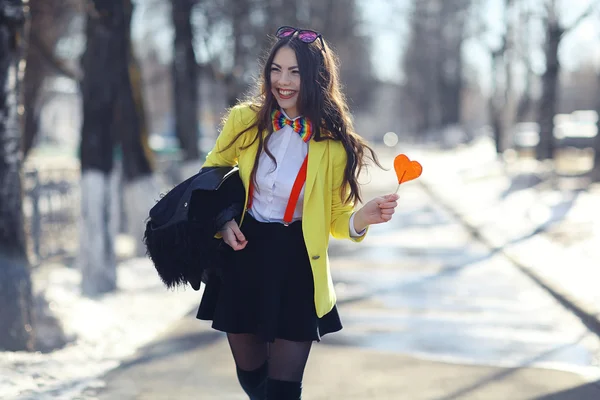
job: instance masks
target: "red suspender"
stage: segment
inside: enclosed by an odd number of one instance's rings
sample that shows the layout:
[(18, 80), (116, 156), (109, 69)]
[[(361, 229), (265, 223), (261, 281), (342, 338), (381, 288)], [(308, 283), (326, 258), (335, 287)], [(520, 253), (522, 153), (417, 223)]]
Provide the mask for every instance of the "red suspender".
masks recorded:
[[(300, 169), (292, 188), (290, 196), (286, 209), (283, 220), (285, 225), (289, 225), (292, 221), (294, 212), (303, 186), (304, 186), (306, 180), (308, 159), (308, 155), (307, 154)], [(250, 182), (248, 198), (247, 209), (250, 209), (252, 205), (253, 194), (254, 188), (252, 180)]]
[(286, 209), (284, 216), (284, 221), (285, 225), (289, 225), (291, 223), (301, 190), (306, 180), (307, 171), (308, 155), (305, 158), (294, 183)]

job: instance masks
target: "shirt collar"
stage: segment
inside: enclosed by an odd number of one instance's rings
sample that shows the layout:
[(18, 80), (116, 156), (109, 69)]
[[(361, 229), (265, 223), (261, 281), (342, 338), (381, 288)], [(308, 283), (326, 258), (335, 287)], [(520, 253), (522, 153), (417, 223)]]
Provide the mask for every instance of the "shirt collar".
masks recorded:
[(295, 121), (297, 119), (302, 118), (302, 115), (300, 115), (294, 118), (290, 118), (286, 113), (284, 109), (280, 108), (280, 110), (286, 118), (291, 119), (289, 120)]

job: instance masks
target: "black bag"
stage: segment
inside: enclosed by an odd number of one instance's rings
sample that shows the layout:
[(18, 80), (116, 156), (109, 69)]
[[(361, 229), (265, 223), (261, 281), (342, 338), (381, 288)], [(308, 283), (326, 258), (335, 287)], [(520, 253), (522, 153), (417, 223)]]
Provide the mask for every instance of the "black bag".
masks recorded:
[(201, 282), (209, 272), (218, 270), (226, 260), (226, 255), (230, 248), (221, 240), (214, 237), (223, 224), (233, 219), (239, 220), (244, 207), (245, 197), (245, 190), (237, 167), (207, 167), (178, 185), (164, 195), (150, 211), (143, 240), (147, 252), (164, 284), (169, 288), (190, 283), (193, 289), (199, 290)]

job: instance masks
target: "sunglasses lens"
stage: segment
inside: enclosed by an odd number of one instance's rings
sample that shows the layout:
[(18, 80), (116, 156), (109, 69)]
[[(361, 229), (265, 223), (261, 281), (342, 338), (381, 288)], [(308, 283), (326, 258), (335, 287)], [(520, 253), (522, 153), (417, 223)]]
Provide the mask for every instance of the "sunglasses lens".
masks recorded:
[(313, 31), (300, 31), (298, 35), (298, 38), (302, 41), (306, 43), (311, 43), (315, 41), (318, 37), (318, 33)]
[(279, 38), (287, 37), (291, 35), (295, 32), (295, 29), (288, 27), (282, 27), (277, 30), (276, 35)]

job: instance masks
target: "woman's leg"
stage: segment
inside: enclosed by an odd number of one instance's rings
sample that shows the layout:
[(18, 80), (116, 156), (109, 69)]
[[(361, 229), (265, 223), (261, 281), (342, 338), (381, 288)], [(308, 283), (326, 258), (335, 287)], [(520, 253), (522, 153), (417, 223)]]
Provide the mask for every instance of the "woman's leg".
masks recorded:
[(311, 347), (312, 342), (296, 342), (280, 339), (276, 339), (274, 343), (270, 344), (267, 389), (267, 400), (297, 400), (301, 398), (303, 373), (307, 362)]
[(265, 387), (267, 376), (267, 344), (256, 336), (251, 334), (235, 334), (227, 333), (228, 340), (236, 366), (236, 370), (239, 382), (242, 387), (251, 400), (263, 400), (265, 397)]

